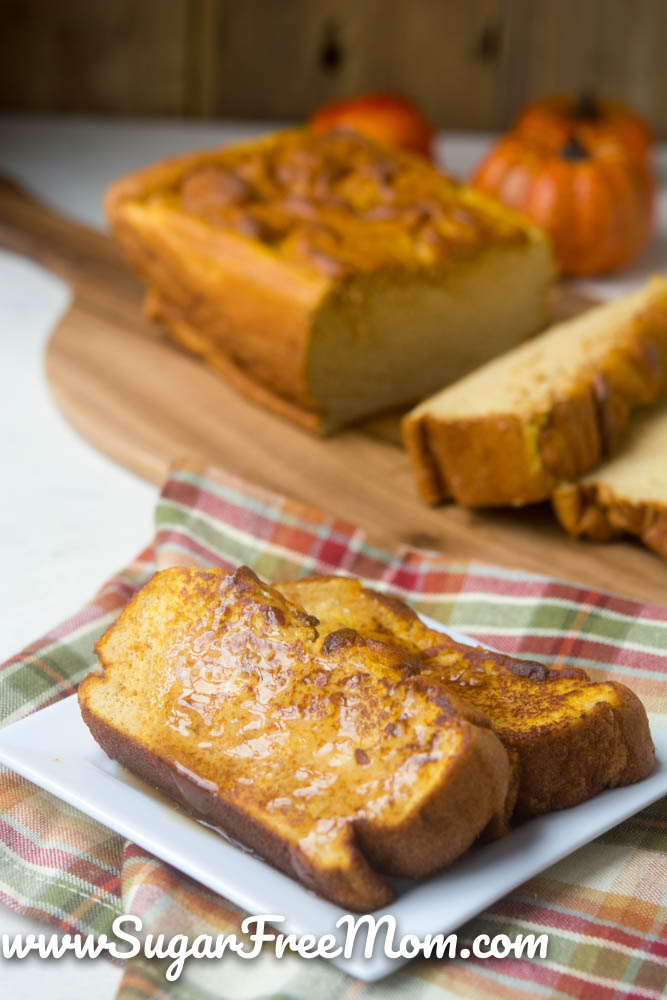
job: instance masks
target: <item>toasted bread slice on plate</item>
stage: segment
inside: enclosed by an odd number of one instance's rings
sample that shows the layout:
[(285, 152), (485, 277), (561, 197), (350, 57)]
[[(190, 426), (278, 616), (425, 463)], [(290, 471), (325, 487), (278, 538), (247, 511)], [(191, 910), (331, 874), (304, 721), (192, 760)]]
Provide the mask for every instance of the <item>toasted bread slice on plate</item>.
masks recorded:
[(359, 580), (339, 577), (321, 577), (277, 585), (283, 595), (319, 619), (321, 630), (334, 629), (343, 621), (366, 634), (398, 642), (419, 655), (428, 679), (436, 678), (486, 715), (511, 755), (517, 754), (519, 769), (516, 815), (527, 816), (574, 805), (609, 787), (633, 783), (650, 773), (655, 759), (645, 708), (633, 692), (617, 682), (593, 683), (583, 670), (574, 668), (550, 669), (542, 665), (461, 644), (426, 626), (416, 614), (401, 601), (363, 587)]
[(323, 629), (311, 614), (244, 568), (232, 573), (176, 567), (157, 574), (132, 600), (97, 645), (103, 675), (91, 674), (78, 689), (83, 720), (108, 755), (322, 895), (352, 910), (373, 910), (390, 902), (394, 893), (382, 873), (417, 878), (443, 867), (462, 854), (506, 803), (510, 779), (509, 757), (484, 715), (461, 700), (455, 690), (426, 669), (416, 645), (352, 620)]

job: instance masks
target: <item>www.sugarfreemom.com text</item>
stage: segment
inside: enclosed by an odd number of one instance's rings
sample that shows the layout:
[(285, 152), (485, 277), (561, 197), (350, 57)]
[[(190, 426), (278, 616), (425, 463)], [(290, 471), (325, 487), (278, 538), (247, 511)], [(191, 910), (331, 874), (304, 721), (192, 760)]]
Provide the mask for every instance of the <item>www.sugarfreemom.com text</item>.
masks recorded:
[(228, 952), (249, 960), (258, 957), (264, 945), (272, 945), (278, 958), (290, 953), (306, 958), (351, 958), (356, 947), (361, 948), (365, 958), (371, 958), (379, 945), (388, 958), (412, 959), (418, 956), (444, 958), (503, 958), (508, 957), (547, 958), (548, 935), (517, 935), (513, 940), (503, 933), (495, 936), (479, 935), (467, 946), (459, 947), (457, 934), (430, 934), (420, 938), (414, 934), (398, 935), (396, 919), (388, 914), (380, 917), (344, 915), (335, 923), (338, 934), (330, 933), (320, 935), (276, 932), (274, 928), (285, 920), (283, 915), (265, 914), (246, 917), (241, 924), (241, 938), (235, 934), (218, 935), (202, 934), (192, 939), (182, 933), (168, 937), (164, 934), (142, 934), (142, 920), (134, 915), (120, 915), (112, 922), (113, 939), (102, 933), (98, 937), (64, 934), (0, 935), (0, 955), (7, 960), (19, 960), (35, 953), (43, 958), (57, 959), (69, 955), (79, 958), (95, 958), (104, 953), (116, 959), (128, 960), (141, 954), (150, 959), (171, 960), (166, 970), (167, 979), (174, 982), (179, 978), (188, 959), (221, 959)]

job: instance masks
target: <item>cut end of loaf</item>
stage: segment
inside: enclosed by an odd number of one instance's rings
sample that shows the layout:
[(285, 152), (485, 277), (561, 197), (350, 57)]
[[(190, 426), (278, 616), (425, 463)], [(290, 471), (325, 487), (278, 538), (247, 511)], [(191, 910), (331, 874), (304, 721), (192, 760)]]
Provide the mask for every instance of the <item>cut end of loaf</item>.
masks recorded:
[(406, 407), (459, 378), (533, 334), (544, 323), (551, 278), (551, 261), (545, 245), (537, 241), (513, 247), (493, 247), (480, 253), (474, 260), (461, 261), (436, 274), (409, 271), (351, 277), (327, 295), (314, 318), (306, 374), (310, 395), (319, 405), (326, 430), (333, 430), (372, 415)]

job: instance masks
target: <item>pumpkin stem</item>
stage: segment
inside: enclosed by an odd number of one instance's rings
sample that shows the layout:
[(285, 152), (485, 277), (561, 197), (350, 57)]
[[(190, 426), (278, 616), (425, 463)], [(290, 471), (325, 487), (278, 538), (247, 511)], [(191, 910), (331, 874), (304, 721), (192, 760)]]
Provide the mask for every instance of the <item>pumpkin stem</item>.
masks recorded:
[(589, 155), (586, 149), (576, 137), (572, 137), (564, 147), (561, 152), (561, 156), (568, 161), (576, 161), (588, 159)]
[(602, 112), (596, 94), (591, 90), (583, 90), (580, 94), (573, 110), (573, 117), (590, 121), (599, 120), (602, 116)]

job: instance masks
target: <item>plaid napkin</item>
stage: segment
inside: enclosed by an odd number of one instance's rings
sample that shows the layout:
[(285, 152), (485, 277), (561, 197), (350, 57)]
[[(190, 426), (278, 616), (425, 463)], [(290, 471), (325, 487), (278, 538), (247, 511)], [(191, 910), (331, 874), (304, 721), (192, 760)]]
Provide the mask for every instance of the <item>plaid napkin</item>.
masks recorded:
[[(154, 542), (129, 566), (105, 584), (87, 607), (0, 667), (0, 717), (6, 725), (73, 692), (93, 662), (92, 643), (155, 570), (174, 564), (220, 565), (229, 568), (245, 562), (270, 581), (320, 572), (352, 573), (402, 597), (422, 611), (503, 650), (557, 664), (566, 661), (583, 666), (595, 679), (611, 676), (629, 684), (642, 699), (656, 726), (667, 723), (667, 610), (536, 575), (450, 559), (440, 554), (405, 547), (392, 554), (370, 547), (356, 527), (233, 478), (218, 470), (181, 463), (173, 469), (159, 496)], [(180, 980), (170, 985), (160, 963), (139, 958), (126, 963), (119, 996), (122, 1000), (175, 997), (191, 1000), (281, 997), (296, 1000), (445, 1000), (500, 1000), (532, 997), (659, 1000), (667, 988), (667, 837), (666, 802), (651, 807), (522, 886), (459, 931), (467, 943), (479, 934), (548, 933), (548, 959), (417, 960), (375, 986), (355, 981), (323, 960), (277, 959), (267, 952), (251, 963), (229, 956), (219, 962), (190, 959)], [(242, 916), (234, 906), (10, 771), (0, 769), (0, 899), (18, 912), (49, 921), (64, 931), (110, 935), (113, 919), (122, 912), (140, 915), (146, 932), (173, 934), (229, 933), (237, 929)]]

